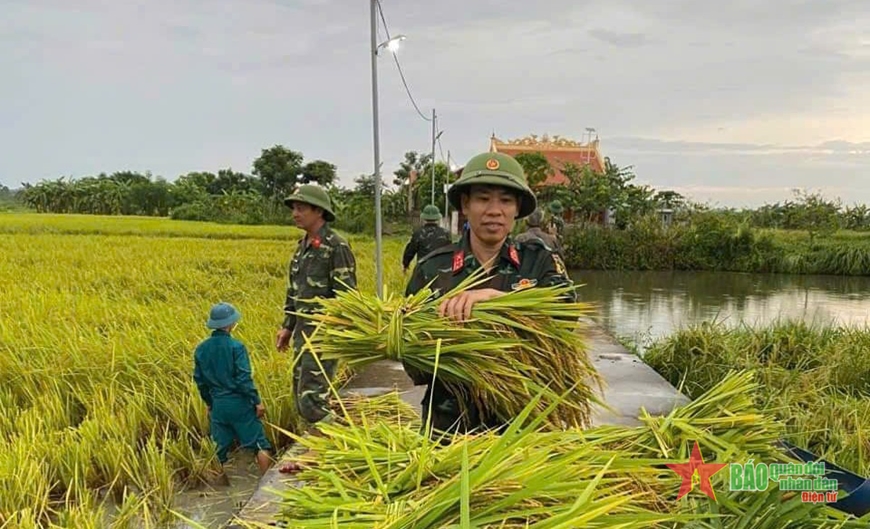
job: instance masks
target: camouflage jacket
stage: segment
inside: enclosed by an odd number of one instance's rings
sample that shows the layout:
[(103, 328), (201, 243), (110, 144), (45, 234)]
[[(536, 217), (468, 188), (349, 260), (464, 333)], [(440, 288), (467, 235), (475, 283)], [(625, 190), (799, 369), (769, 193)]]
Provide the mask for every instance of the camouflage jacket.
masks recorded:
[(550, 249), (563, 256), (561, 246), (556, 237), (546, 232), (539, 227), (533, 227), (520, 234), (515, 239), (517, 243), (527, 243), (533, 239), (538, 238)]
[(357, 287), (355, 258), (348, 243), (325, 224), (310, 242), (304, 237), (298, 241), (298, 246), (289, 266), (289, 281), (284, 308), (285, 316), (283, 328), (298, 330), (304, 326), (305, 321), (297, 321), (297, 316), (289, 313), (293, 311), (311, 313), (318, 307), (310, 300), (315, 297), (332, 298), (336, 292), (349, 288), (353, 289)]
[[(532, 239), (524, 243), (515, 242), (508, 238), (503, 245), (495, 267), (490, 271), (490, 280), (474, 288), (492, 288), (506, 292), (523, 288), (539, 286), (543, 287), (574, 284), (568, 275), (562, 258), (538, 239)], [(406, 295), (411, 295), (424, 288), (433, 280), (432, 289), (437, 291), (438, 296), (443, 295), (480, 267), (470, 248), (470, 241), (467, 232), (459, 242), (440, 248), (419, 261), (406, 288)], [(416, 384), (421, 385), (431, 383), (431, 377), (416, 371), (406, 365), (406, 371)], [(577, 300), (573, 294), (571, 301)]]
[(433, 251), (452, 242), (448, 232), (436, 224), (426, 224), (414, 232), (410, 240), (405, 246), (402, 261), (403, 268), (407, 269), (416, 255), (418, 261)]

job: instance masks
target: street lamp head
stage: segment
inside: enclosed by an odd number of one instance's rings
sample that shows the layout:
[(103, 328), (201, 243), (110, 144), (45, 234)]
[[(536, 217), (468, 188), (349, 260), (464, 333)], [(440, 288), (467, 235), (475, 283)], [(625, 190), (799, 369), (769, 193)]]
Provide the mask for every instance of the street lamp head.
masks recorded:
[(401, 42), (408, 38), (404, 35), (397, 35), (378, 45), (377, 49), (378, 51), (382, 48), (386, 47), (390, 52), (395, 53), (397, 52), (400, 46)]

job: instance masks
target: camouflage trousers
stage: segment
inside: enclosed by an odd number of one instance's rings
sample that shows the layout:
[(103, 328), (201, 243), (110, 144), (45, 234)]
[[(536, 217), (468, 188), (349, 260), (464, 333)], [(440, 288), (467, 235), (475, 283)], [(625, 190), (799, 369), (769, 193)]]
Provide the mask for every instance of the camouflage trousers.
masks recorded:
[[(331, 393), (327, 380), (334, 381), (337, 364), (337, 360), (328, 360), (316, 359), (309, 351), (302, 351), (304, 340), (298, 329), (294, 338), (294, 351), (296, 356), (295, 360), (293, 377), (295, 402), (298, 413), (308, 422), (313, 424), (322, 420), (330, 414), (329, 399)], [(323, 372), (317, 361), (323, 366)]]

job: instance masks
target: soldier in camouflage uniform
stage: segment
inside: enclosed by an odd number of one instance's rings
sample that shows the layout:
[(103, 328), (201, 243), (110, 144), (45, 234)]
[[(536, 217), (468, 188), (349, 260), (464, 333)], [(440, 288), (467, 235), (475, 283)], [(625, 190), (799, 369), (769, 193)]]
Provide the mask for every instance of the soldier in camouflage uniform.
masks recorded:
[[(465, 167), (460, 177), (448, 191), (448, 198), (453, 206), (469, 219), (469, 229), (458, 242), (438, 249), (418, 262), (406, 290), (407, 295), (418, 292), (434, 280), (431, 286), (441, 296), (482, 266), (488, 270), (489, 281), (442, 303), (439, 308), (440, 315), (459, 321), (468, 320), (474, 304), (516, 289), (572, 284), (561, 257), (537, 238), (521, 243), (512, 241), (509, 235), (516, 219), (527, 217), (536, 209), (536, 197), (528, 186), (522, 167), (515, 159), (502, 153), (484, 153), (472, 158)], [(416, 385), (428, 385), (422, 404), (424, 411), (432, 401), (432, 428), (439, 431), (467, 431), (475, 429), (500, 429), (504, 424), (485, 410), (479, 410), (471, 401), (451, 393), (437, 378), (433, 383), (431, 374), (421, 372), (406, 364), (405, 369)], [(466, 409), (466, 414), (461, 413), (460, 398)]]
[[(356, 288), (356, 275), (355, 258), (348, 243), (326, 224), (335, 219), (328, 194), (321, 187), (312, 185), (301, 185), (294, 194), (285, 199), (285, 204), (293, 209), (294, 222), (307, 233), (299, 242), (289, 268), (289, 281), (284, 309), (286, 316), (277, 337), (277, 349), (284, 351), (292, 339), (294, 352), (298, 357), (304, 345), (304, 335), (308, 335), (314, 327), (314, 323), (289, 312), (314, 313), (318, 305), (311, 300), (316, 297), (331, 298), (339, 291)], [(310, 352), (306, 351), (297, 358), (294, 367), (294, 386), (296, 406), (301, 416), (310, 423), (317, 423), (329, 414), (327, 381)], [(336, 360), (321, 360), (322, 364), (330, 380), (335, 376)]]
[(555, 236), (544, 231), (541, 227), (543, 219), (543, 213), (540, 209), (536, 209), (526, 220), (527, 230), (516, 237), (516, 242), (521, 243), (525, 243), (530, 241), (535, 238), (539, 239), (543, 242), (551, 249), (558, 253), (561, 257), (565, 258), (562, 253), (561, 246), (559, 242)]
[(556, 236), (559, 243), (561, 245), (564, 233), (565, 224), (564, 219), (562, 216), (564, 209), (562, 203), (558, 200), (554, 200), (547, 206), (550, 214), (549, 225), (548, 227), (551, 234)]
[(416, 255), (418, 261), (433, 251), (452, 242), (449, 233), (443, 228), (438, 225), (438, 221), (441, 220), (441, 213), (437, 206), (431, 204), (424, 207), (421, 215), (424, 225), (413, 233), (411, 239), (407, 244), (404, 249), (402, 262), (405, 273)]

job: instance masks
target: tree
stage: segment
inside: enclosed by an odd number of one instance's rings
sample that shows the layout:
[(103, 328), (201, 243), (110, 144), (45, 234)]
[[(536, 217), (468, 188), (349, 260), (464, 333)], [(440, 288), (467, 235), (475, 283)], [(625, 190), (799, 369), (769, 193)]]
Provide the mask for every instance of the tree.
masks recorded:
[[(418, 177), (414, 184), (412, 193), (416, 204), (420, 206), (432, 203), (432, 167), (430, 164)], [(440, 161), (435, 164), (435, 183), (434, 204), (441, 209), (443, 215), (444, 195), (443, 185), (447, 182), (451, 174), (448, 166)]]
[(324, 187), (327, 187), (333, 184), (336, 178), (337, 169), (335, 165), (322, 160), (316, 160), (305, 164), (301, 171), (301, 182), (306, 184), (311, 183), (316, 183)]
[(685, 205), (685, 197), (679, 193), (672, 190), (663, 190), (655, 193), (653, 199), (659, 207), (671, 209), (679, 209)]
[(540, 152), (535, 152), (531, 153), (521, 153), (515, 156), (515, 158), (523, 168), (530, 187), (535, 188), (539, 187), (544, 184), (549, 177), (553, 176), (555, 172), (546, 157)]
[(276, 145), (270, 148), (262, 150), (261, 154), (253, 163), (253, 174), (261, 179), (262, 192), (265, 197), (278, 200), (292, 193), (297, 185), (297, 178), (302, 172), (303, 157), (301, 153), (290, 150), (281, 145)]
[(363, 174), (354, 179), (355, 187), (352, 192), (358, 196), (368, 199), (374, 200), (375, 194), (375, 175), (367, 175)]
[(229, 168), (219, 170), (212, 182), (206, 188), (209, 194), (219, 195), (236, 192), (262, 192), (261, 182), (242, 173), (236, 172)]
[(810, 243), (814, 244), (817, 236), (823, 234), (829, 234), (839, 229), (839, 212), (841, 208), (841, 203), (839, 199), (835, 201), (828, 201), (819, 193), (810, 193), (806, 190), (794, 189), (793, 192), (796, 198), (796, 206), (791, 217), (791, 223), (795, 228), (808, 230), (810, 238)]
[(150, 173), (143, 174), (131, 171), (120, 171), (112, 174), (110, 178), (116, 182), (130, 184), (135, 184), (150, 183)]
[(393, 172), (395, 177), (393, 183), (398, 186), (400, 191), (407, 196), (407, 211), (409, 216), (415, 207), (413, 186), (411, 186), (411, 179), (413, 174), (416, 174), (418, 178), (427, 172), (427, 168), (431, 171), (431, 162), (432, 158), (431, 154), (420, 155), (415, 151), (410, 151), (405, 153), (405, 157), (404, 161), (400, 163), (400, 168)]
[(562, 170), (568, 179), (568, 186), (547, 186), (545, 191), (554, 198), (559, 198), (570, 209), (575, 211), (582, 220), (593, 222), (600, 218), (609, 209), (615, 213), (618, 226), (625, 227), (631, 219), (645, 214), (653, 210), (654, 204), (651, 198), (654, 192), (649, 186), (638, 186), (630, 183), (635, 177), (631, 167), (620, 167), (613, 163), (609, 158), (605, 158), (605, 170), (603, 174), (596, 173), (587, 165), (581, 166), (571, 163), (566, 163)]

